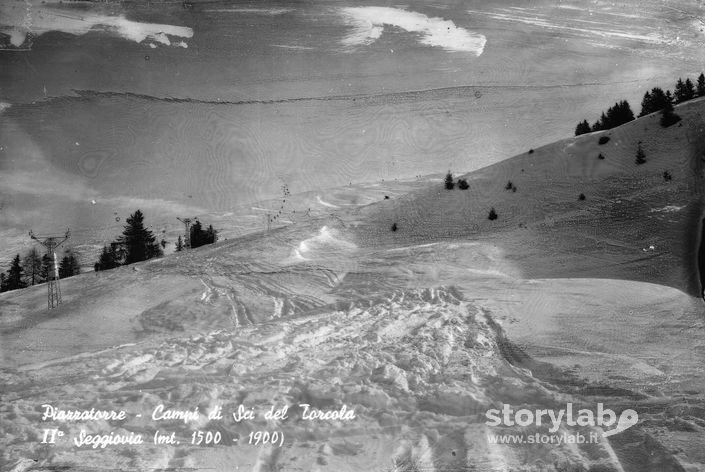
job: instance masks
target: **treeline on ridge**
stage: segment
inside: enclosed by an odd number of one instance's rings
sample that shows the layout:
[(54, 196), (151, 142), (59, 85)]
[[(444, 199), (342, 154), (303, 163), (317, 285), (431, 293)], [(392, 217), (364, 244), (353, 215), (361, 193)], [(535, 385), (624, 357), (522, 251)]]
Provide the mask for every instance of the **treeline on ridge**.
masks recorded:
[[(97, 261), (94, 265), (94, 270), (99, 271), (106, 270), (162, 256), (167, 243), (164, 239), (157, 243), (155, 235), (145, 226), (143, 213), (139, 209), (127, 218), (122, 234), (108, 245), (104, 245)], [(11, 260), (9, 269), (5, 272), (0, 272), (0, 292), (20, 289), (47, 282), (53, 276), (53, 272), (57, 271), (58, 278), (62, 279), (80, 274), (81, 270), (79, 259), (74, 251), (67, 249), (60, 258), (56, 268), (50, 253), (41, 255), (37, 248), (33, 247), (22, 256), (18, 254)], [(218, 233), (211, 224), (206, 228), (196, 219), (189, 232), (189, 248), (195, 248), (218, 241)], [(187, 249), (184, 239), (180, 235), (174, 247), (177, 252)]]
[[(48, 254), (41, 256), (36, 248), (30, 248), (22, 258), (19, 253), (13, 258), (10, 267), (7, 272), (0, 273), (0, 292), (4, 292), (44, 283), (49, 279), (51, 272), (55, 270), (54, 262)], [(80, 264), (77, 255), (69, 249), (64, 254), (60, 261), (58, 269), (60, 279), (80, 274)]]
[[(661, 125), (667, 127), (681, 120), (673, 111), (673, 105), (687, 101), (697, 97), (705, 96), (705, 74), (701, 73), (694, 85), (690, 78), (683, 79), (679, 78), (675, 85), (674, 92), (655, 87), (645, 93), (641, 105), (641, 111), (637, 117), (641, 117), (661, 110), (664, 114), (661, 121)], [(585, 119), (577, 125), (575, 131), (576, 136), (592, 132), (606, 130), (619, 126), (635, 119), (634, 115), (629, 104), (626, 100), (621, 100), (601, 114), (600, 118), (591, 125)]]
[[(94, 265), (94, 271), (110, 270), (117, 267), (143, 261), (162, 256), (167, 243), (163, 240), (159, 243), (153, 233), (145, 226), (143, 213), (139, 210), (128, 217), (122, 234), (114, 241), (104, 246), (98, 260)], [(190, 228), (190, 247), (193, 248), (214, 243), (218, 240), (217, 231), (210, 225), (204, 230), (200, 221), (196, 220)], [(178, 252), (187, 249), (183, 240), (179, 235), (174, 249)]]

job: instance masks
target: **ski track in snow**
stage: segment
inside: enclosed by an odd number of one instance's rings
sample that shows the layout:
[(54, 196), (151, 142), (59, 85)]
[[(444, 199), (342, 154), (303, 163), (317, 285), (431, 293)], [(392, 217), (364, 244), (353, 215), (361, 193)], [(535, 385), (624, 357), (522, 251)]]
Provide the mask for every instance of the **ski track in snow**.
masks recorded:
[[(496, 432), (484, 424), (482, 412), (501, 401), (514, 404), (551, 405), (563, 401), (524, 370), (507, 363), (499, 352), (503, 339), (488, 313), (467, 302), (456, 289), (441, 287), (395, 291), (374, 301), (359, 300), (343, 310), (328, 308), (305, 317), (276, 320), (256, 325), (235, 306), (237, 323), (232, 330), (218, 330), (181, 338), (177, 337), (149, 346), (76, 357), (34, 368), (47, 375), (40, 388), (26, 389), (24, 376), (7, 372), (1, 374), (6, 390), (0, 418), (8, 426), (1, 443), (5, 460), (19, 464), (26, 456), (42, 455), (43, 466), (71, 463), (70, 445), (58, 444), (47, 452), (38, 442), (36, 425), (41, 423), (37, 404), (54, 403), (66, 409), (124, 409), (130, 414), (122, 428), (150, 437), (156, 427), (176, 431), (177, 437), (188, 438), (194, 428), (219, 430), (226, 442), (247, 436), (250, 426), (226, 421), (209, 423), (205, 416), (190, 425), (176, 420), (157, 425), (146, 419), (157, 404), (168, 402), (172, 408), (200, 408), (201, 412), (219, 403), (230, 412), (239, 404), (266, 407), (276, 402), (295, 406), (304, 402), (318, 408), (346, 405), (358, 417), (350, 422), (326, 421), (312, 424), (295, 415), (283, 423), (251, 423), (257, 427), (283, 430), (288, 442), (283, 449), (238, 446), (232, 466), (291, 467), (293, 463), (309, 471), (310, 461), (329, 465), (321, 470), (372, 470), (395, 464), (413, 464), (421, 470), (462, 470), (475, 467), (498, 467), (519, 462), (521, 453), (508, 446), (488, 444), (487, 435)], [(182, 445), (178, 448), (127, 446), (77, 454), (84, 468), (109, 463), (127, 467), (204, 467), (225, 449), (202, 449)], [(615, 463), (608, 441), (590, 447), (560, 446), (552, 452), (566, 458), (578, 455), (588, 465), (594, 462)], [(81, 428), (106, 431), (117, 429), (106, 422), (63, 423), (65, 433), (76, 436)], [(230, 294), (230, 289), (212, 280), (201, 280), (206, 288), (199, 300)], [(311, 433), (323, 444), (317, 451), (309, 450)], [(275, 318), (281, 318), (284, 309), (282, 301), (275, 301)], [(76, 379), (68, 383), (61, 380), (65, 376)]]

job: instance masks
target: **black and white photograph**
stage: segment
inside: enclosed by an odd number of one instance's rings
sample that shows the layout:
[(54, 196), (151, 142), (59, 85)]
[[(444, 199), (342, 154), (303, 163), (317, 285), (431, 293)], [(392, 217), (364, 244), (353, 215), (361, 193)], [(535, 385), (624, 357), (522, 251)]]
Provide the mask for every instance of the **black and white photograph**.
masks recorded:
[(251, 0), (0, 0), (0, 470), (11, 472), (235, 472), (705, 472), (705, 2), (698, 0)]

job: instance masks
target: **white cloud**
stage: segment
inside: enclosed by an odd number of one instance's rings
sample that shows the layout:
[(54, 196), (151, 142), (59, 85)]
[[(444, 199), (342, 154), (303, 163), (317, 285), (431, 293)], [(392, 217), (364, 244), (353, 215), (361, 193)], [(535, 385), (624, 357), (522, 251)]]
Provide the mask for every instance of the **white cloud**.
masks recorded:
[(164, 45), (171, 45), (171, 42), (166, 34), (160, 32), (153, 35), (151, 37), (153, 40)]
[[(651, 30), (642, 34), (633, 31), (636, 27), (628, 22), (619, 22), (613, 23), (602, 21), (562, 18), (558, 21), (547, 15), (540, 14), (534, 11), (526, 12), (507, 9), (502, 9), (494, 13), (487, 13), (487, 17), (498, 20), (521, 23), (547, 29), (564, 31), (586, 36), (592, 36), (610, 39), (614, 38), (654, 43), (661, 43), (665, 41), (659, 32)], [(484, 13), (476, 10), (469, 10), (468, 13)], [(592, 27), (582, 25), (595, 25)], [(573, 27), (569, 23), (573, 21)]]
[(165, 44), (170, 44), (166, 35), (187, 38), (193, 37), (193, 31), (190, 27), (185, 27), (161, 24), (143, 23), (128, 20), (123, 16), (114, 17), (110, 16), (99, 16), (97, 15), (87, 21), (93, 21), (95, 25), (102, 25), (113, 31), (124, 38), (139, 42), (143, 41), (148, 38), (161, 42)]
[(353, 31), (348, 34), (343, 40), (343, 44), (349, 46), (369, 45), (378, 39), (384, 31), (385, 26), (394, 26), (409, 32), (419, 33), (421, 36), (419, 40), (422, 44), (442, 48), (449, 51), (471, 52), (478, 56), (482, 54), (486, 41), (485, 36), (456, 26), (452, 21), (439, 18), (432, 18), (420, 13), (395, 8), (383, 7), (352, 7), (340, 9), (347, 24), (353, 27)]
[(70, 10), (59, 9), (41, 4), (38, 0), (29, 0), (25, 2), (0, 2), (0, 32), (9, 35), (11, 44), (17, 48), (25, 42), (28, 32), (38, 35), (51, 31), (60, 31), (76, 35), (83, 35), (92, 30), (101, 29), (138, 43), (148, 39), (167, 45), (171, 43), (167, 35), (183, 38), (193, 38), (193, 30), (187, 27), (162, 24), (144, 23), (128, 20), (124, 15), (116, 16), (103, 15), (87, 11), (74, 13)]

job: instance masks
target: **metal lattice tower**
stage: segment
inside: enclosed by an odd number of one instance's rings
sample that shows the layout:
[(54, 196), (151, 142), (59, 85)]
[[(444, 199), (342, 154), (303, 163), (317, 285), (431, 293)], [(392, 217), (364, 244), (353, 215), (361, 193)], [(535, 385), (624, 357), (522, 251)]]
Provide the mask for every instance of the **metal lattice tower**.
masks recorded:
[(48, 309), (51, 309), (61, 304), (61, 296), (59, 271), (59, 267), (55, 250), (69, 238), (71, 230), (67, 230), (64, 236), (35, 236), (31, 230), (29, 236), (47, 248), (47, 254), (53, 259), (54, 269), (47, 274), (48, 300)]
[(190, 249), (191, 246), (190, 241), (190, 225), (193, 219), (189, 218), (183, 218), (177, 217), (178, 220), (184, 223), (185, 227), (185, 231), (184, 246), (185, 248)]

